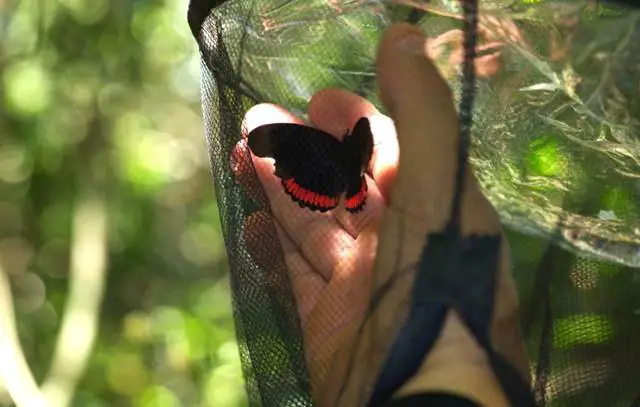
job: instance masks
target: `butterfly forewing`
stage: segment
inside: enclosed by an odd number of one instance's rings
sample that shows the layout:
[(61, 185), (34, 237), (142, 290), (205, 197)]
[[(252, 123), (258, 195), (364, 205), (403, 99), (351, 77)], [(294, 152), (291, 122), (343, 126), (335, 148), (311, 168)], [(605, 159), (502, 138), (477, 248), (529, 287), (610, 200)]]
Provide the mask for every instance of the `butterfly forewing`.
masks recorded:
[(254, 154), (260, 157), (270, 157), (275, 159), (275, 175), (280, 178), (285, 192), (301, 206), (316, 210), (325, 211), (335, 208), (338, 204), (340, 196), (345, 193), (345, 209), (354, 213), (360, 211), (366, 202), (367, 186), (364, 174), (373, 153), (373, 138), (368, 119), (362, 117), (354, 127), (352, 134), (346, 136), (344, 143), (322, 130), (302, 125), (289, 123), (280, 123), (261, 126), (251, 131), (248, 137), (249, 145)]
[(277, 123), (258, 127), (249, 134), (248, 139), (249, 145), (254, 154), (261, 157), (270, 157), (275, 159), (276, 175), (281, 178), (284, 189), (299, 205), (315, 210), (325, 211), (335, 208), (338, 204), (340, 196), (346, 188), (346, 180), (343, 159), (343, 144), (334, 137), (327, 133), (311, 127), (287, 123)]

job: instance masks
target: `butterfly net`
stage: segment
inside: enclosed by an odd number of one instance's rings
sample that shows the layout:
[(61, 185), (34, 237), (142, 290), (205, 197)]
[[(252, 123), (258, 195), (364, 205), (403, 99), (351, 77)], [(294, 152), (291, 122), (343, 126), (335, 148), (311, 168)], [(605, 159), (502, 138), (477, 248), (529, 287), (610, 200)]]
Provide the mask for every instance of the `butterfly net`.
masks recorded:
[[(479, 2), (477, 87), (470, 159), (485, 194), (499, 212), (511, 246), (512, 267), (520, 297), (522, 328), (531, 365), (533, 394), (541, 406), (640, 406), (640, 227), (640, 9), (630, 4), (584, 0), (564, 1), (494, 0)], [(459, 100), (462, 35), (462, 11), (458, 0), (191, 0), (188, 19), (202, 56), (202, 106), (212, 172), (230, 266), (236, 328), (249, 399), (253, 406), (313, 406), (298, 306), (302, 300), (294, 295), (283, 242), (263, 185), (241, 140), (244, 114), (258, 103), (276, 103), (306, 121), (309, 99), (322, 88), (337, 87), (363, 96), (384, 113), (378, 94), (374, 64), (381, 33), (392, 23), (404, 21), (419, 27), (429, 38), (429, 54)], [(308, 211), (288, 202), (289, 217), (308, 216)], [(318, 237), (317, 251), (326, 250)]]

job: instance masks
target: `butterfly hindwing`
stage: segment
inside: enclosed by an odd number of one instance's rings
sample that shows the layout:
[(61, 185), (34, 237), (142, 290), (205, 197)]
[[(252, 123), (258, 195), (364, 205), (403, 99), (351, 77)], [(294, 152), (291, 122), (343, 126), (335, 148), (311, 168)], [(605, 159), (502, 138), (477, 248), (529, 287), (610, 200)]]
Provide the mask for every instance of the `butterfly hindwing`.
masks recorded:
[(329, 134), (318, 129), (302, 125), (287, 123), (278, 123), (261, 126), (253, 130), (248, 137), (249, 146), (255, 155), (262, 157), (270, 157), (275, 159), (276, 175), (282, 180), (282, 184), (287, 194), (301, 206), (314, 210), (325, 211), (335, 208), (338, 204), (340, 196), (346, 188), (346, 181), (343, 160), (343, 146), (341, 142)]
[(352, 213), (356, 213), (362, 210), (366, 202), (367, 195), (368, 189), (366, 179), (364, 175), (349, 181), (348, 186), (345, 197), (345, 201), (344, 205), (346, 210)]
[(362, 117), (356, 124), (349, 138), (349, 161), (352, 161), (357, 164), (362, 171), (366, 171), (373, 154), (374, 147), (373, 136), (370, 126), (369, 120), (365, 117)]
[(304, 188), (293, 178), (290, 178), (281, 180), (285, 192), (297, 203), (302, 207), (323, 212), (333, 209), (338, 205), (340, 195), (334, 196), (321, 194), (313, 191), (312, 189)]
[(353, 213), (359, 212), (365, 205), (368, 191), (366, 179), (364, 174), (366, 171), (373, 154), (373, 137), (368, 119), (363, 117), (355, 125), (352, 133), (346, 138), (345, 143), (347, 188), (345, 199), (345, 209)]

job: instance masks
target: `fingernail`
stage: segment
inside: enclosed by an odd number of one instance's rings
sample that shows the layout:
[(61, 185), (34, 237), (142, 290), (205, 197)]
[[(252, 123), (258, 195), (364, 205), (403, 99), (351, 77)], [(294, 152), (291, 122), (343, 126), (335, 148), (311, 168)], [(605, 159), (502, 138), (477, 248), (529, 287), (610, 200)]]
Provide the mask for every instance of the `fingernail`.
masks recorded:
[(415, 32), (410, 32), (399, 39), (397, 42), (399, 48), (410, 53), (424, 56), (426, 53), (426, 39), (421, 33)]

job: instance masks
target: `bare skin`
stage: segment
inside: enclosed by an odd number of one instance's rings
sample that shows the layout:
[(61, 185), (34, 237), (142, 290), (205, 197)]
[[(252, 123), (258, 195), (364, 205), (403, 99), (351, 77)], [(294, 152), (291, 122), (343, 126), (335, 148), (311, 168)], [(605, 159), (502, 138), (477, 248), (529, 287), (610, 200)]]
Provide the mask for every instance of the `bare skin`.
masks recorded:
[[(325, 214), (300, 209), (283, 191), (271, 160), (251, 156), (260, 181), (268, 198), (302, 322), (306, 356), (312, 382), (313, 396), (321, 406), (353, 406), (365, 403), (398, 326), (398, 315), (404, 315), (411, 286), (409, 279), (388, 294), (379, 310), (365, 322), (361, 335), (357, 335), (373, 291), (401, 268), (417, 263), (428, 232), (440, 231), (447, 221), (452, 194), (457, 151), (458, 119), (448, 86), (426, 55), (426, 40), (414, 27), (400, 23), (387, 30), (380, 46), (377, 63), (381, 98), (391, 117), (384, 116), (369, 102), (354, 94), (338, 89), (321, 90), (310, 100), (308, 111), (311, 124), (339, 138), (363, 115), (370, 118), (376, 146), (368, 178), (369, 194), (364, 211), (354, 216), (340, 208)], [(450, 313), (440, 338), (424, 362), (420, 372), (399, 391), (398, 396), (431, 390), (448, 391), (466, 396), (486, 406), (508, 406), (507, 402), (482, 350), (475, 342), (454, 313)], [(497, 349), (509, 359), (528, 381), (528, 365), (518, 327), (518, 299), (509, 268), (507, 243), (504, 238), (493, 322), (493, 340)], [(501, 228), (497, 213), (482, 193), (469, 168), (463, 200), (462, 233), (501, 233)], [(245, 118), (247, 132), (262, 124), (281, 122), (304, 123), (279, 105), (263, 104), (250, 109)], [(258, 213), (247, 219), (246, 239), (256, 258), (260, 258), (260, 228), (266, 228), (267, 213)], [(234, 163), (247, 156), (246, 143), (240, 142), (234, 152)], [(234, 169), (240, 182), (246, 184), (248, 167), (236, 165)], [(347, 360), (355, 352), (354, 370), (349, 370)]]

